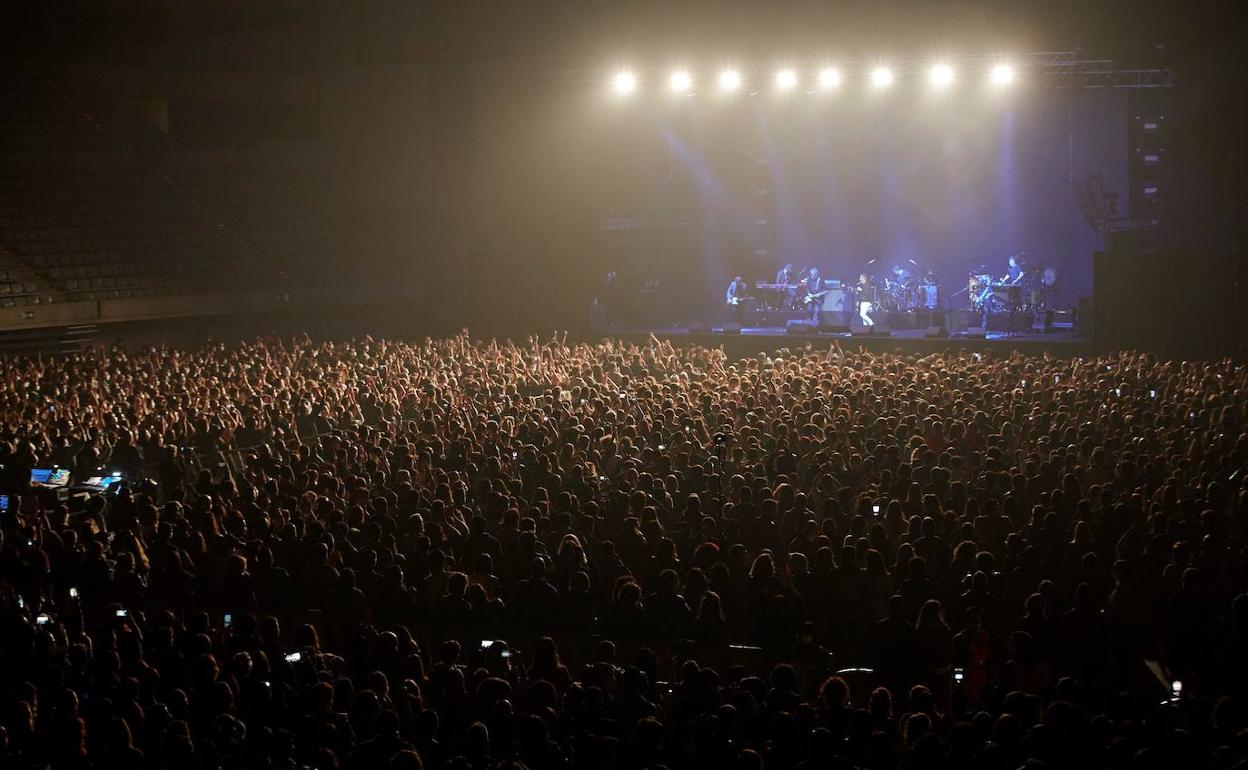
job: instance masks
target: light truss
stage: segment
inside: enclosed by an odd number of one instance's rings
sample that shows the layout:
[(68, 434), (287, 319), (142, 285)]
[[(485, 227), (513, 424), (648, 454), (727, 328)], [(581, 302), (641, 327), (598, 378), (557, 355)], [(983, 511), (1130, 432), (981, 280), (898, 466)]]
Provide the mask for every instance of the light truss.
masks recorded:
[[(1124, 64), (1112, 59), (1084, 59), (1076, 51), (1040, 52), (1008, 56), (996, 55), (967, 55), (942, 58), (938, 61), (954, 66), (962, 78), (988, 75), (993, 67), (1005, 61), (1018, 72), (1018, 86), (1051, 89), (1125, 88), (1130, 89), (1169, 88), (1173, 82), (1172, 71), (1163, 67), (1141, 67)], [(889, 59), (887, 63), (899, 82), (924, 77), (936, 60), (930, 57)], [(609, 84), (618, 71), (604, 68), (564, 69), (563, 81), (570, 84)], [(795, 65), (792, 61), (776, 62), (737, 67), (749, 84), (770, 83), (776, 70)], [(860, 59), (834, 62), (849, 82), (856, 77), (865, 81), (870, 71), (881, 64), (881, 59), (865, 60)], [(657, 68), (632, 69), (644, 89), (667, 83), (670, 72)], [(812, 61), (800, 68), (808, 77), (829, 62)], [(701, 71), (701, 81), (710, 82), (714, 77), (714, 69), (709, 67)]]

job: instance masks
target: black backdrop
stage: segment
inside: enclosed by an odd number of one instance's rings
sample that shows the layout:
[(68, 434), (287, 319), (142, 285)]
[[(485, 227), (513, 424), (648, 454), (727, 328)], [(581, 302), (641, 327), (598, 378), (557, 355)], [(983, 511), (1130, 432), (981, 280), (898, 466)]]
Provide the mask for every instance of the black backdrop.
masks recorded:
[(1071, 304), (1092, 292), (1092, 253), (1104, 244), (1079, 213), (1071, 191), (1070, 178), (1102, 173), (1108, 188), (1126, 195), (1126, 101), (1124, 91), (1020, 91), (1006, 96), (971, 84), (938, 98), (914, 86), (884, 97), (847, 92), (831, 99), (797, 93), (786, 104), (763, 94), (735, 105), (715, 104), (713, 98), (684, 106), (620, 105), (614, 109), (647, 111), (645, 123), (627, 115), (616, 130), (647, 132), (652, 143), (633, 149), (647, 183), (625, 182), (633, 210), (668, 240), (656, 269), (686, 297), (713, 304), (733, 275), (768, 279), (780, 264), (817, 265), (826, 276), (853, 279), (870, 258), (878, 260), (869, 268), (882, 276), (892, 264), (914, 259), (918, 269), (934, 269), (944, 287), (964, 286), (971, 266), (983, 265), (999, 276), (1009, 254), (1026, 251), (1031, 264), (1057, 267), (1063, 293)]

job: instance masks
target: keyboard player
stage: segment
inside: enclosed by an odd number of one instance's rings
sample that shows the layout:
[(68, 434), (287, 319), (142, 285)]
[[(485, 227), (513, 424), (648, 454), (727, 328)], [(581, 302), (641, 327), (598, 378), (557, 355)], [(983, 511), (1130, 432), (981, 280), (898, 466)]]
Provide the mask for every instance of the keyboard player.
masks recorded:
[(779, 298), (777, 305), (784, 308), (793, 309), (797, 303), (797, 290), (798, 278), (792, 264), (787, 262), (776, 274), (775, 281)]

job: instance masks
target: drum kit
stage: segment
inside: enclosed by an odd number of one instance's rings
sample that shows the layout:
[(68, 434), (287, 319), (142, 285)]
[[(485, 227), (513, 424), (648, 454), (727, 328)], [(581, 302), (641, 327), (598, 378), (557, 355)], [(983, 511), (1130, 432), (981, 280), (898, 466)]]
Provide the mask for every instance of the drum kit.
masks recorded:
[(1055, 286), (1058, 279), (1058, 270), (1051, 266), (1032, 268), (1023, 267), (1020, 260), (1021, 273), (1016, 281), (996, 281), (985, 265), (974, 266), (968, 273), (968, 284), (965, 290), (970, 300), (971, 309), (977, 312), (1030, 312), (1051, 307), (1056, 296)]
[(877, 260), (873, 259), (867, 262), (855, 286), (859, 303), (869, 303), (872, 310), (881, 310), (887, 312), (905, 312), (938, 309), (941, 300), (939, 284), (934, 272), (929, 269), (921, 275), (912, 274), (911, 267), (917, 273), (918, 263), (912, 259), (905, 260), (906, 264), (893, 268), (893, 276), (880, 280), (870, 275), (866, 270)]
[[(1055, 287), (1060, 275), (1054, 266), (1028, 268), (1023, 261), (1026, 252), (1012, 255), (1021, 272), (1015, 281), (995, 279), (986, 265), (976, 265), (969, 271), (967, 287), (956, 292), (954, 296), (967, 293), (971, 309), (977, 312), (1029, 312), (1056, 307), (1062, 301)], [(870, 259), (865, 265), (858, 282), (854, 287), (857, 291), (857, 304), (872, 311), (907, 312), (939, 309), (944, 299), (934, 272), (929, 269), (919, 274), (918, 263), (912, 259), (893, 269), (894, 277), (877, 280), (867, 271), (878, 260)]]

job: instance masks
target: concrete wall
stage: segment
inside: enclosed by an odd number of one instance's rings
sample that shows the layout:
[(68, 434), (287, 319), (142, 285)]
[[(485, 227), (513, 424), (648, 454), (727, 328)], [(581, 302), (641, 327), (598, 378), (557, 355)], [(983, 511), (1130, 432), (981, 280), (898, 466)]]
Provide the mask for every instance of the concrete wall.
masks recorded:
[(270, 292), (259, 291), (242, 294), (204, 294), (57, 303), (0, 309), (0, 331), (47, 328), (88, 323), (103, 323), (255, 312), (311, 301), (311, 297), (277, 296)]

